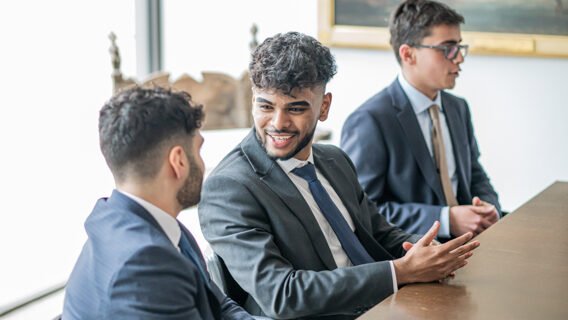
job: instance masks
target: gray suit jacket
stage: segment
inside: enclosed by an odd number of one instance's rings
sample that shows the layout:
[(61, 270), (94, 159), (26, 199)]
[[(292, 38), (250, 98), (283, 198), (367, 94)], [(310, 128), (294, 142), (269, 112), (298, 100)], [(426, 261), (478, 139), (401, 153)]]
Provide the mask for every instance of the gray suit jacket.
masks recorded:
[[(245, 320), (252, 319), (244, 310), (223, 294), (211, 280), (208, 286), (196, 265), (178, 251), (173, 245), (152, 215), (137, 203), (119, 192), (114, 191), (111, 197), (100, 199), (85, 223), (88, 239), (79, 257), (67, 284), (64, 303), (63, 319), (238, 319)], [(188, 230), (180, 225), (182, 232), (186, 236), (195, 252), (199, 254), (199, 248)], [(201, 264), (204, 269), (205, 263), (201, 257)]]
[[(262, 310), (259, 314), (264, 314), (274, 318), (300, 318), (351, 319), (393, 293), (393, 287), (390, 267), (388, 261), (403, 255), (402, 242), (407, 241), (415, 242), (419, 239), (389, 224), (367, 197), (358, 183), (354, 167), (346, 155), (338, 147), (313, 144), (313, 152), (315, 165), (327, 179), (341, 198), (355, 224), (357, 237), (370, 254), (378, 262), (353, 267), (337, 268), (327, 243), (308, 205), (292, 182), (276, 162), (270, 159), (255, 137), (254, 127), (250, 134), (232, 151), (222, 161), (205, 182), (199, 209), (200, 223), (204, 234), (216, 253), (223, 259), (232, 276)], [(254, 308), (249, 308), (248, 312), (255, 313)]]
[[(446, 205), (441, 182), (435, 163), (429, 152), (412, 106), (397, 80), (367, 101), (349, 116), (344, 125), (341, 138), (341, 146), (350, 157), (357, 168), (360, 182), (370, 199), (374, 201), (387, 220), (412, 233), (425, 233), (440, 216), (441, 209)], [(451, 137), (458, 179), (457, 199), (460, 204), (470, 204), (475, 195), (494, 205), (500, 211), (498, 197), (478, 159), (480, 155), (473, 130), (469, 108), (465, 100), (441, 91), (442, 103)]]

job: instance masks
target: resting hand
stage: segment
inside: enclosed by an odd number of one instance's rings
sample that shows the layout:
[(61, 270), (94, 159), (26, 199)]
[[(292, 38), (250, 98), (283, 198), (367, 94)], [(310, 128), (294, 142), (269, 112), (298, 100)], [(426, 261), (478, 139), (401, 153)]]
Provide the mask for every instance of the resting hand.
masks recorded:
[(484, 211), (489, 219), (491, 221), (494, 223), (498, 221), (499, 217), (499, 214), (495, 206), (491, 204), (480, 199), (479, 197), (475, 196), (472, 200), (472, 204), (477, 207), (483, 207), (487, 209)]
[(479, 205), (465, 205), (450, 207), (449, 217), (450, 223), (450, 233), (454, 236), (460, 236), (468, 232), (470, 232), (477, 235), (485, 230), (495, 223), (498, 219), (497, 211), (494, 206), (478, 199), (475, 202)]
[(451, 275), (456, 270), (466, 265), (467, 259), (473, 255), (472, 251), (480, 245), (477, 240), (467, 244), (463, 244), (472, 238), (472, 233), (467, 233), (444, 244), (436, 245), (432, 243), (438, 232), (439, 228), (439, 222), (435, 222), (429, 231), (417, 242), (413, 245), (409, 243), (402, 244), (404, 249), (408, 249), (406, 255), (400, 259), (394, 260), (395, 271), (398, 285), (416, 282), (429, 282), (443, 279)]

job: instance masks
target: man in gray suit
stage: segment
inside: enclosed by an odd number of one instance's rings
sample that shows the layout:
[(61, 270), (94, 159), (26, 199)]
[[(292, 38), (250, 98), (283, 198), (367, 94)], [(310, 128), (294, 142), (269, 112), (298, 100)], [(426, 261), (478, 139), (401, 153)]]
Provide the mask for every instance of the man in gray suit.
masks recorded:
[(394, 292), (405, 283), (441, 280), (466, 264), (478, 242), (465, 243), (472, 237), (471, 232), (438, 247), (432, 243), (438, 229), (437, 221), (423, 238), (408, 234), (387, 222), (360, 187), (354, 167), (348, 157), (336, 146), (312, 144), (317, 121), (326, 121), (333, 96), (325, 91), (326, 84), (336, 72), (335, 62), (328, 49), (310, 36), (292, 32), (266, 39), (254, 52), (249, 68), (253, 85), (253, 107), (254, 127), (246, 138), (223, 159), (204, 184), (203, 198), (199, 205), (199, 217), (203, 233), (221, 259), (236, 282), (249, 295), (243, 303), (249, 312), (275, 318), (352, 319)]
[(359, 175), (359, 181), (370, 199), (374, 201), (388, 221), (411, 233), (425, 233), (434, 221), (440, 221), (439, 240), (445, 240), (470, 232), (477, 234), (488, 228), (498, 220), (500, 208), (497, 195), (478, 160), (479, 154), (467, 102), (442, 90), (453, 88), (469, 46), (461, 44), (460, 23), (464, 23), (464, 18), (444, 4), (432, 1), (410, 0), (404, 2), (393, 12), (390, 23), (391, 43), (402, 72), (392, 84), (367, 101), (348, 117), (344, 125), (341, 138), (341, 146), (353, 161)]
[(160, 88), (148, 89), (134, 88), (117, 94), (101, 109), (99, 121), (100, 146), (116, 182), (116, 188), (110, 197), (100, 199), (84, 224), (88, 237), (67, 284), (62, 319), (252, 319), (244, 310), (222, 293), (210, 279), (198, 246), (189, 231), (175, 219), (180, 211), (199, 202), (204, 166), (199, 152), (203, 141), (199, 129), (202, 118), (202, 107), (191, 101), (191, 97), (184, 92), (176, 93)]

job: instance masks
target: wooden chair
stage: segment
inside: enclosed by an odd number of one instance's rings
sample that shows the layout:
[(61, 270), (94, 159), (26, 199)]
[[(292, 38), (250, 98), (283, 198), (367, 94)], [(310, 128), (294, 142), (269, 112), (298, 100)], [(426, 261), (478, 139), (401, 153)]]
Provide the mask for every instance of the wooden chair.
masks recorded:
[[(172, 82), (169, 74), (161, 71), (149, 75), (145, 80), (138, 82), (131, 78), (125, 78), (120, 69), (121, 60), (115, 34), (111, 33), (108, 37), (111, 41), (110, 53), (113, 68), (112, 77), (114, 94), (125, 88), (136, 85), (149, 86), (157, 85), (185, 91), (191, 94), (193, 100), (203, 104), (205, 113), (205, 120), (201, 130), (220, 129), (245, 128), (252, 128), (253, 122), (251, 113), (252, 105), (252, 84), (247, 70), (240, 78), (236, 79), (226, 74), (218, 72), (202, 72), (203, 81), (199, 82), (186, 74)], [(314, 137), (314, 141), (328, 140), (331, 136), (331, 130), (317, 128)], [(258, 43), (256, 39), (258, 28), (254, 24), (251, 29), (252, 41), (248, 44), (251, 52), (257, 47)]]
[[(251, 84), (248, 72), (244, 72), (240, 78), (236, 79), (226, 74), (218, 72), (202, 72), (202, 82), (197, 81), (187, 74), (183, 74), (179, 79), (172, 81), (169, 74), (161, 71), (153, 73), (140, 83), (130, 78), (125, 78), (120, 69), (121, 59), (114, 32), (109, 35), (111, 42), (110, 52), (113, 69), (112, 76), (114, 94), (126, 88), (136, 85), (149, 87), (156, 85), (185, 91), (191, 94), (193, 100), (203, 104), (206, 117), (202, 128), (203, 130), (214, 129), (250, 128), (253, 123), (251, 114), (252, 100)], [(251, 31), (254, 38), (250, 44), (251, 51), (257, 46), (256, 35), (257, 29), (254, 25)]]

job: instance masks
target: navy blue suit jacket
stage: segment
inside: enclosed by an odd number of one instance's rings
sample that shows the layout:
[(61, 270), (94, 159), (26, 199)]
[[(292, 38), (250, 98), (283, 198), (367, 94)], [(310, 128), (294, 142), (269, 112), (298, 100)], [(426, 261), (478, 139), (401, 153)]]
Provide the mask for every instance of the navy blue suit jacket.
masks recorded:
[[(179, 252), (174, 246), (154, 218), (140, 205), (120, 192), (114, 191), (110, 198), (99, 199), (85, 224), (88, 237), (68, 282), (65, 295), (63, 319), (244, 319), (252, 318), (219, 290), (212, 281), (207, 284), (194, 263)], [(187, 229), (180, 225), (182, 232), (189, 240), (191, 245), (200, 258), (202, 266), (206, 271), (205, 264), (195, 241)]]
[[(434, 160), (430, 154), (412, 106), (397, 79), (392, 84), (368, 100), (349, 116), (344, 125), (341, 137), (341, 146), (350, 157), (357, 168), (359, 180), (369, 198), (375, 202), (388, 221), (397, 225), (409, 233), (424, 234), (440, 216), (441, 209), (446, 205), (441, 182)], [(494, 205), (500, 211), (498, 197), (478, 159), (480, 155), (473, 130), (469, 108), (465, 100), (441, 91), (442, 103), (451, 137), (458, 179), (457, 198), (459, 205), (471, 204), (474, 195)]]

